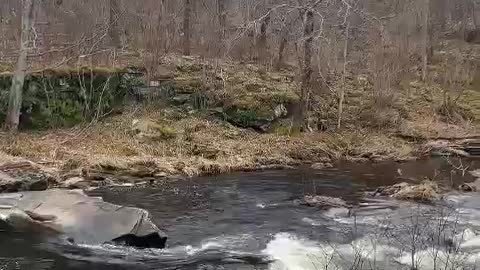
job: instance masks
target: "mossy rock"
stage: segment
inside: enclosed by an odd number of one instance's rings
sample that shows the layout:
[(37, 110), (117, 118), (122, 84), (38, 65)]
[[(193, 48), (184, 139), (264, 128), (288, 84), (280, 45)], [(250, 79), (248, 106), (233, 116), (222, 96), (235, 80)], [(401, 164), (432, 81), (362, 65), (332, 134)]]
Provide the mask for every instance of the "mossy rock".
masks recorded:
[(223, 116), (225, 120), (236, 126), (244, 128), (252, 128), (259, 131), (266, 131), (274, 119), (272, 116), (268, 115), (263, 112), (254, 110), (252, 109), (235, 107), (231, 107), (224, 111)]
[(199, 91), (199, 90), (203, 89), (203, 84), (200, 78), (177, 78), (179, 79), (175, 79), (174, 84), (175, 91), (180, 94), (192, 94)]
[(166, 140), (171, 139), (176, 137), (177, 131), (172, 127), (167, 124), (156, 121), (145, 119), (138, 119), (133, 121), (132, 126), (132, 131), (137, 138), (144, 140), (155, 141)]
[(198, 72), (202, 71), (203, 67), (201, 64), (198, 64), (193, 62), (187, 61), (182, 61), (176, 65), (176, 68), (178, 72), (183, 73), (191, 73)]

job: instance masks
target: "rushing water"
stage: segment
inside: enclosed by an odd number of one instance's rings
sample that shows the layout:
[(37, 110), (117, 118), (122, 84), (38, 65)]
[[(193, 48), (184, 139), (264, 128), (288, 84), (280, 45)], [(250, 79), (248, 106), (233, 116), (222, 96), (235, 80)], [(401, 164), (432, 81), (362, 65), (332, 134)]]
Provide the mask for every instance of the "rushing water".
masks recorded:
[[(155, 222), (169, 234), (168, 248), (164, 250), (143, 250), (105, 245), (101, 246), (75, 246), (41, 236), (0, 232), (0, 270), (13, 269), (192, 269), (265, 269), (292, 270), (315, 269), (409, 269), (413, 258), (416, 266), (421, 269), (466, 269), (480, 266), (480, 239), (476, 234), (476, 228), (480, 229), (480, 197), (450, 194), (447, 198), (445, 205), (426, 205), (396, 201), (391, 199), (368, 199), (364, 192), (378, 186), (403, 181), (398, 177), (406, 178), (435, 177), (453, 185), (473, 179), (457, 170), (451, 171), (451, 163), (439, 160), (402, 163), (364, 164), (339, 164), (335, 168), (318, 171), (302, 170), (232, 174), (218, 177), (193, 179), (168, 184), (161, 188), (153, 189), (94, 191), (92, 195), (101, 196), (107, 201), (123, 205), (145, 208), (151, 212)], [(334, 208), (328, 209), (311, 208), (294, 204), (294, 200), (312, 193), (342, 198), (352, 205), (353, 209)], [(476, 166), (475, 162), (461, 164), (472, 169)]]

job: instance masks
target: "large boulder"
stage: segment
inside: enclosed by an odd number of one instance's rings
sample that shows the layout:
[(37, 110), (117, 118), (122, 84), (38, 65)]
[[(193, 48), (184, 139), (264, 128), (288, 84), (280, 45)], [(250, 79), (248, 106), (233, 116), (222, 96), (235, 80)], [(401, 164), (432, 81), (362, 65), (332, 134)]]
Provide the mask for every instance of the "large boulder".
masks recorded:
[(24, 232), (46, 232), (58, 234), (74, 244), (89, 244), (93, 245), (107, 243), (112, 243), (143, 248), (164, 248), (167, 237), (150, 219), (147, 211), (136, 208), (119, 206), (104, 202), (101, 198), (88, 196), (80, 190), (50, 190), (38, 192), (26, 192), (0, 195), (0, 228)]

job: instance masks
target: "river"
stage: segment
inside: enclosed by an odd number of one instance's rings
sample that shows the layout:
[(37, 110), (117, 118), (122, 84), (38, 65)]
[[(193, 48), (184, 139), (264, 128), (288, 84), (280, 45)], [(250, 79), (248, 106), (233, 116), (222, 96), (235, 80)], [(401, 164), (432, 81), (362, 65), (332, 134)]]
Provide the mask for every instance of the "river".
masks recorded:
[[(480, 196), (451, 193), (440, 204), (432, 205), (398, 201), (386, 198), (369, 199), (364, 193), (377, 187), (416, 178), (428, 177), (440, 180), (447, 186), (474, 180), (468, 173), (463, 174), (458, 167), (478, 168), (478, 161), (447, 161), (440, 159), (402, 163), (341, 163), (332, 168), (318, 171), (307, 169), (230, 174), (214, 177), (205, 177), (173, 182), (154, 189), (128, 189), (100, 190), (92, 192), (91, 196), (102, 196), (106, 201), (122, 205), (140, 207), (150, 211), (155, 222), (169, 234), (168, 248), (164, 250), (139, 250), (108, 245), (96, 246), (75, 246), (40, 235), (30, 235), (0, 232), (0, 270), (15, 269), (67, 269), (86, 269), (90, 270), (119, 269), (273, 269), (282, 270), (339, 269), (411, 269), (412, 262), (419, 269), (473, 269), (480, 266), (480, 238), (475, 231), (480, 229)], [(301, 198), (306, 194), (316, 194), (342, 198), (353, 206), (351, 210), (342, 208), (319, 209), (295, 204), (294, 200)]]

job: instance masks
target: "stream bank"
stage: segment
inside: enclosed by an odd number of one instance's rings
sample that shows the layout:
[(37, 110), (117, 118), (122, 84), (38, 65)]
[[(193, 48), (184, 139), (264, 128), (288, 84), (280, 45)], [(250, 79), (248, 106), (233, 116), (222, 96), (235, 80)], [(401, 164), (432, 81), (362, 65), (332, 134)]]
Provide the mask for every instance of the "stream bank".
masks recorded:
[[(270, 71), (261, 66), (224, 61), (216, 64), (194, 57), (168, 56), (153, 72), (147, 74), (144, 68), (127, 67), (119, 69), (85, 66), (55, 70), (47, 70), (30, 74), (25, 85), (25, 98), (22, 110), (22, 131), (16, 134), (0, 133), (0, 172), (22, 178), (21, 173), (50, 175), (55, 181), (47, 181), (48, 186), (60, 186), (68, 180), (74, 188), (129, 183), (134, 179), (141, 183), (162, 182), (167, 178), (215, 175), (239, 171), (249, 171), (312, 166), (316, 168), (327, 168), (338, 161), (377, 162), (389, 160), (401, 162), (429, 157), (433, 149), (436, 154), (457, 156), (464, 153), (451, 146), (462, 142), (461, 138), (476, 136), (477, 118), (480, 114), (476, 104), (478, 92), (467, 90), (461, 105), (471, 121), (446, 118), (437, 112), (442, 92), (435, 87), (414, 80), (403, 85), (386, 112), (375, 107), (372, 80), (366, 75), (349, 75), (343, 126), (339, 131), (336, 127), (336, 97), (325, 92), (301, 125), (292, 120), (299, 107), (299, 86), (293, 70)], [(8, 94), (10, 73), (2, 73), (0, 77), (0, 93), (2, 97)], [(330, 84), (339, 83), (332, 76)], [(446, 143), (433, 143), (442, 138)], [(6, 105), (1, 103), (2, 113)]]

